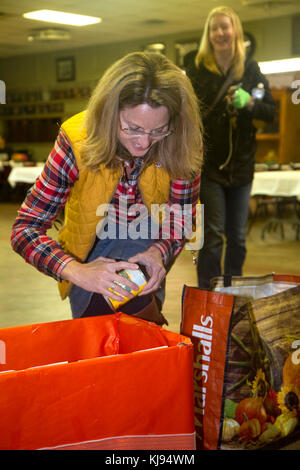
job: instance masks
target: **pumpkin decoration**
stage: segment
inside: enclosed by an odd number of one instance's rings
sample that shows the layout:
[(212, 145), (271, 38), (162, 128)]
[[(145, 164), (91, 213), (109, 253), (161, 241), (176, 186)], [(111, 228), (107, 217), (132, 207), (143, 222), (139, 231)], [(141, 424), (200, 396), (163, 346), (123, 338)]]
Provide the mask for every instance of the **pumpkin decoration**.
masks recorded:
[(267, 420), (267, 414), (265, 408), (263, 404), (263, 397), (250, 397), (242, 400), (238, 405), (235, 412), (235, 419), (241, 426), (246, 420), (258, 419), (262, 428)]
[(261, 431), (261, 425), (259, 420), (255, 418), (244, 422), (240, 427), (238, 433), (240, 438), (245, 441), (249, 441), (254, 439), (258, 437), (260, 435)]
[(297, 355), (297, 351), (293, 351), (295, 352), (290, 353), (285, 362), (282, 370), (283, 386), (287, 386), (291, 384), (295, 385), (300, 391), (300, 360), (298, 360), (295, 356)]

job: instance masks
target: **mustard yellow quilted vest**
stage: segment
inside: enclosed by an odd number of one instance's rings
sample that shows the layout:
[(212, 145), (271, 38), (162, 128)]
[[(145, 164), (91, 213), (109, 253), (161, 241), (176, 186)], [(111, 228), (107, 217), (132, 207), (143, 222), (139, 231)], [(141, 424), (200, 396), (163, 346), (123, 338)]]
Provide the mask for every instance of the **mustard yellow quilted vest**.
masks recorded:
[[(115, 169), (108, 169), (103, 164), (99, 164), (99, 171), (95, 172), (90, 170), (83, 166), (81, 161), (79, 145), (85, 135), (83, 127), (84, 111), (72, 117), (66, 121), (61, 126), (73, 149), (79, 171), (79, 177), (72, 189), (65, 208), (65, 218), (64, 225), (58, 236), (58, 240), (64, 251), (80, 261), (85, 261), (95, 241), (97, 226), (104, 215), (97, 215), (97, 209), (100, 205), (109, 203), (122, 176), (122, 167)], [(150, 214), (152, 204), (162, 204), (168, 202), (170, 189), (170, 178), (165, 170), (152, 164), (143, 171), (139, 180), (139, 185), (143, 200)], [(63, 300), (69, 293), (72, 287), (71, 282), (63, 281), (58, 284), (61, 296)]]

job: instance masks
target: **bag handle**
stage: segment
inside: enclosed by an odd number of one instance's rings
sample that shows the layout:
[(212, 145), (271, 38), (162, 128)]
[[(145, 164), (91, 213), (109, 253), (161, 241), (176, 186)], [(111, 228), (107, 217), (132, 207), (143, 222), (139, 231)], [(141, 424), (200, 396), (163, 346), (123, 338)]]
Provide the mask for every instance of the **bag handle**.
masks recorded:
[(208, 110), (206, 114), (209, 114), (219, 101), (222, 99), (230, 85), (234, 82), (232, 69), (229, 73), (229, 74), (219, 91), (212, 104)]

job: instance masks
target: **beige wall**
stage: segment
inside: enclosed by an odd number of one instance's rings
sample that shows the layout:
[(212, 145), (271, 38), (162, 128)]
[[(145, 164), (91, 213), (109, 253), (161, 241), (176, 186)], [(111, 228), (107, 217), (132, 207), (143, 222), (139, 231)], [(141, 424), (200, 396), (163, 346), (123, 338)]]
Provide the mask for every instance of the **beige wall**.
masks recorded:
[[(138, 50), (142, 50), (146, 43), (161, 41), (166, 44), (166, 54), (170, 59), (175, 61), (175, 42), (180, 41), (200, 38), (201, 32), (200, 31), (183, 32), (170, 36), (162, 36), (145, 39), (105, 45), (92, 46), (75, 50), (71, 49), (57, 52), (0, 59), (1, 78), (6, 82), (8, 87), (41, 86), (46, 87), (56, 85), (55, 62), (57, 57), (74, 56), (76, 61), (76, 82), (94, 81), (98, 79), (106, 68), (113, 62), (127, 53)], [(292, 26), (292, 17), (280, 17), (248, 22), (244, 24), (244, 30), (252, 33), (257, 41), (256, 60), (262, 60), (278, 59), (291, 56)]]
[(292, 16), (287, 17), (273, 18), (249, 22), (243, 25), (245, 31), (247, 31), (253, 34), (257, 42), (256, 59), (259, 61), (281, 59), (291, 57), (292, 53)]
[[(175, 35), (155, 37), (145, 39), (105, 45), (101, 45), (42, 54), (30, 55), (0, 59), (0, 78), (5, 81), (7, 89), (22, 88), (34, 89), (40, 88), (44, 90), (62, 87), (67, 88), (84, 84), (89, 84), (93, 87), (109, 65), (131, 51), (143, 50), (146, 44), (159, 41), (164, 42), (166, 46), (166, 54), (171, 60), (176, 61), (176, 51), (175, 46), (176, 42), (199, 40), (201, 35), (201, 27), (198, 31), (182, 32)], [(292, 17), (282, 17), (253, 21), (244, 23), (244, 30), (253, 34), (257, 42), (257, 48), (255, 57), (257, 61), (290, 57), (292, 49)], [(57, 83), (56, 78), (56, 58), (74, 55), (76, 66), (76, 78), (74, 82)], [(51, 143), (42, 145), (38, 144), (25, 145), (33, 155), (33, 159), (38, 161), (45, 160), (51, 147)], [(64, 106), (64, 118), (84, 109), (86, 100), (66, 100)], [(15, 145), (16, 149), (21, 145)], [(0, 132), (2, 126), (0, 121)]]

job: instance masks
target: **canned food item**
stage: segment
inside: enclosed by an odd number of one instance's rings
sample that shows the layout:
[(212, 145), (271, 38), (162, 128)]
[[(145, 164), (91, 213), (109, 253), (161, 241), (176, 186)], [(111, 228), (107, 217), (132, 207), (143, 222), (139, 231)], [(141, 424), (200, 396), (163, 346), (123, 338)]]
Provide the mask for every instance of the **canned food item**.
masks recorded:
[[(114, 283), (120, 285), (124, 289), (132, 293), (136, 297), (143, 289), (147, 283), (147, 280), (145, 275), (141, 269), (132, 270), (128, 269), (124, 269), (117, 274), (121, 275), (139, 286), (138, 290), (134, 291), (129, 288), (121, 283), (117, 282)], [(118, 308), (126, 303), (132, 299), (123, 296), (122, 300), (114, 300), (107, 296), (103, 296), (108, 303), (112, 309), (116, 311)], [(114, 289), (108, 289), (112, 291)]]

